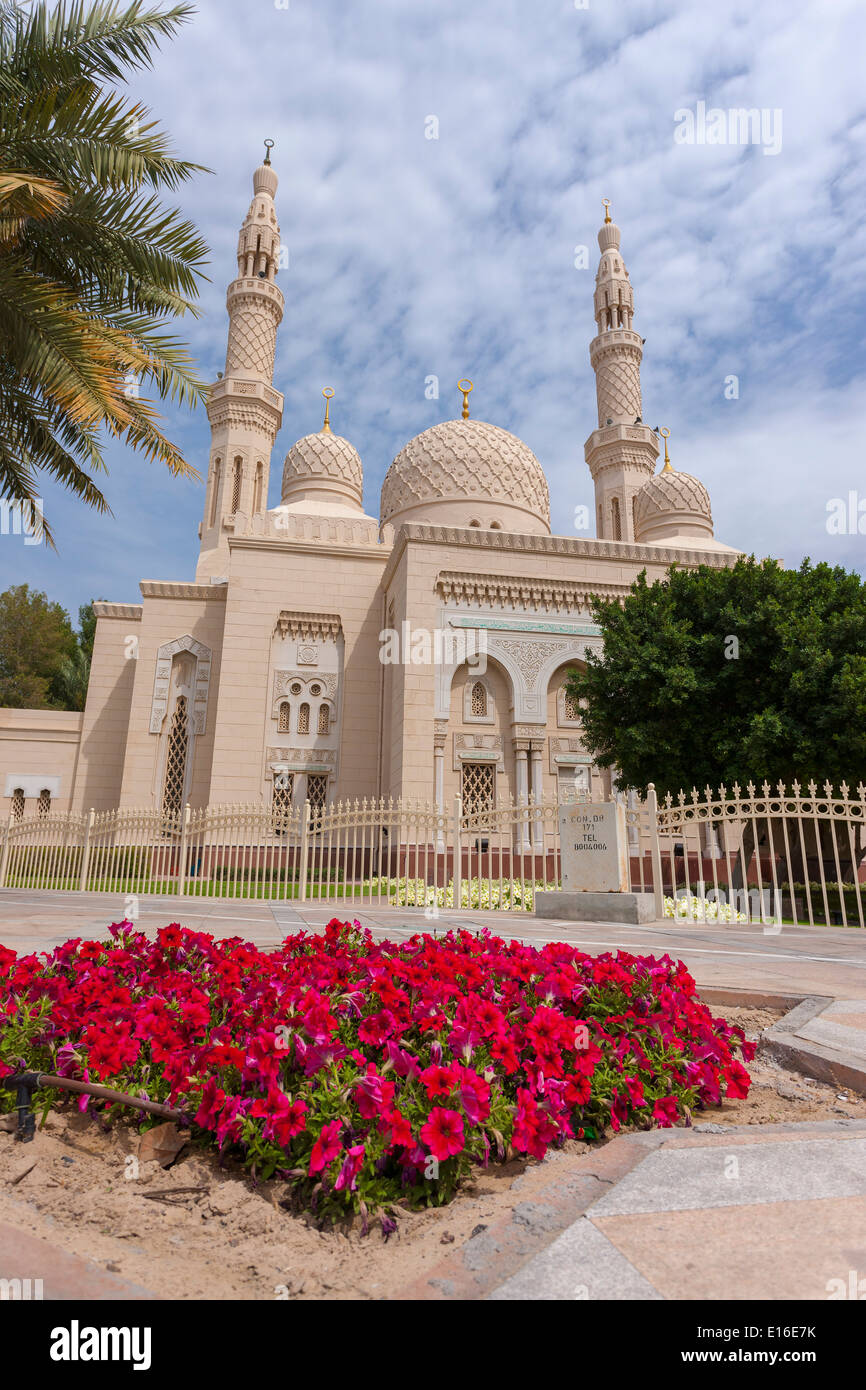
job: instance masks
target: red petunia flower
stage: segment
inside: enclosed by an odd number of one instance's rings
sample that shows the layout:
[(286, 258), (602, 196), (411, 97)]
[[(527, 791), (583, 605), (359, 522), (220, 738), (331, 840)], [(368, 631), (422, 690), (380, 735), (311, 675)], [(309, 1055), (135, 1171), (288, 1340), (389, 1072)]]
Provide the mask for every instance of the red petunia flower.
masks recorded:
[(342, 1145), (339, 1137), (342, 1126), (340, 1121), (334, 1121), (324, 1125), (313, 1146), (310, 1160), (309, 1171), (310, 1177), (321, 1172), (328, 1167), (341, 1151)]
[(428, 1119), (421, 1129), (421, 1137), (435, 1158), (442, 1161), (461, 1152), (464, 1148), (464, 1129), (462, 1117), (453, 1110), (437, 1107), (432, 1110)]

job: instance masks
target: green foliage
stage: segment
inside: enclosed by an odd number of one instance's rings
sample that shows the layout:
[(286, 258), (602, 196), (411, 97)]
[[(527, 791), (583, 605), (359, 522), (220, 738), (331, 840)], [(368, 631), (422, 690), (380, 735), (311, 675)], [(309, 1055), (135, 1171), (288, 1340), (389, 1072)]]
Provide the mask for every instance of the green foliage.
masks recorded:
[(92, 602), (79, 608), (80, 632), (74, 631), (68, 614), (59, 603), (49, 601), (46, 594), (35, 591), (24, 583), (0, 593), (0, 706), (16, 708), (83, 710), (86, 698), (96, 622)]
[(817, 782), (866, 779), (866, 586), (857, 574), (805, 560), (798, 571), (785, 571), (774, 561), (757, 562), (753, 556), (729, 568), (686, 571), (672, 567), (667, 580), (648, 585), (642, 573), (623, 602), (594, 600), (593, 613), (603, 632), (603, 656), (589, 656), (586, 670), (571, 673), (568, 689), (583, 703), (582, 717), (586, 744), (601, 767), (618, 769), (618, 785), (645, 792), (652, 781), (661, 795), (697, 786), (815, 778)]
[(59, 603), (50, 603), (46, 595), (32, 590), (25, 583), (11, 588), (0, 595), (0, 705), (21, 708), (41, 708), (62, 707), (53, 690), (54, 679), (62, 663), (73, 659), (77, 648), (75, 635), (68, 615)]
[(184, 344), (163, 332), (166, 320), (191, 312), (207, 249), (193, 225), (160, 201), (159, 191), (176, 188), (201, 168), (172, 156), (167, 138), (144, 107), (113, 91), (133, 70), (151, 65), (160, 40), (171, 37), (193, 12), (188, 4), (146, 8), (140, 0), (121, 6), (114, 0), (21, 4), (0, 0), (0, 497), (30, 499), (38, 495), (38, 474), (46, 472), (99, 511), (108, 506), (92, 475), (104, 470), (101, 428), (182, 476), (197, 476), (157, 426), (158, 413), (148, 395), (194, 404), (204, 396)]

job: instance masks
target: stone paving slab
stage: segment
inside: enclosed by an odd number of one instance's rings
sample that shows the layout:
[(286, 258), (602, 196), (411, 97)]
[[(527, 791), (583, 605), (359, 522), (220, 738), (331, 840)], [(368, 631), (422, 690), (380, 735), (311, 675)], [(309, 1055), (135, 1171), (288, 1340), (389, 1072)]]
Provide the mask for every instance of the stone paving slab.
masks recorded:
[(612, 1241), (587, 1218), (579, 1219), (561, 1235), (541, 1254), (489, 1295), (490, 1301), (627, 1299), (645, 1301), (662, 1299), (662, 1295), (620, 1251)]
[[(748, 1206), (594, 1218), (591, 1224), (609, 1241), (620, 1257), (664, 1300), (698, 1300), (710, 1304), (716, 1300), (827, 1300), (834, 1279), (849, 1287), (849, 1272), (855, 1270), (861, 1279), (866, 1271), (866, 1199), (861, 1197), (775, 1203), (772, 1207)], [(525, 1269), (523, 1276), (531, 1284), (534, 1273)], [(613, 1297), (632, 1297), (622, 1291)], [(552, 1296), (538, 1292), (535, 1297)]]
[[(42, 1280), (42, 1297), (45, 1301), (64, 1300), (151, 1300), (159, 1297), (153, 1292), (122, 1279), (93, 1262), (82, 1258), (6, 1223), (0, 1222), (0, 1280)], [(5, 1297), (0, 1292), (0, 1302)]]
[(759, 1145), (739, 1144), (734, 1155), (725, 1145), (663, 1150), (651, 1155), (594, 1204), (589, 1213), (592, 1218), (631, 1213), (663, 1212), (796, 1201), (812, 1198), (866, 1197), (866, 1137), (840, 1136), (789, 1143), (785, 1138)]

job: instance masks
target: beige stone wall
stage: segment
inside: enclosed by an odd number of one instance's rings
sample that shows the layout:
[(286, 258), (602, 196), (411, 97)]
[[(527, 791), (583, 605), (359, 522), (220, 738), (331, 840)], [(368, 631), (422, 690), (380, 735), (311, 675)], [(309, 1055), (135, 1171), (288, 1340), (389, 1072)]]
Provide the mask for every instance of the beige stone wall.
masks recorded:
[(39, 794), (44, 784), (52, 793), (52, 807), (60, 812), (70, 809), (76, 765), (81, 738), (82, 714), (77, 712), (0, 708), (0, 815), (5, 823), (9, 816), (14, 788), (20, 786), (26, 793), (24, 816), (35, 815)]
[(75, 810), (103, 810), (119, 805), (129, 723), (135, 664), (127, 654), (134, 650), (141, 623), (141, 605), (96, 603), (97, 624), (86, 705), (82, 720), (81, 748), (72, 803)]
[(158, 734), (151, 731), (156, 670), (159, 648), (188, 635), (212, 653), (205, 731), (194, 739), (192, 772), (188, 796), (190, 806), (206, 805), (210, 799), (210, 781), (215, 732), (216, 694), (219, 687), (221, 653), (226, 606), (224, 586), (142, 582), (143, 604), (137, 658), (129, 662), (133, 672), (128, 733), (120, 800), (121, 806), (156, 806), (161, 803), (163, 766), (167, 731), (164, 719)]
[(289, 541), (259, 540), (232, 543), (222, 663), (220, 668), (211, 790), (212, 803), (263, 802), (270, 784), (265, 774), (265, 754), (271, 735), (269, 673), (274, 632), (282, 610), (339, 615), (343, 642), (337, 796), (354, 798), (376, 794), (378, 771), (380, 677), (377, 640), (381, 625), (380, 577), (389, 553), (382, 546), (327, 547)]

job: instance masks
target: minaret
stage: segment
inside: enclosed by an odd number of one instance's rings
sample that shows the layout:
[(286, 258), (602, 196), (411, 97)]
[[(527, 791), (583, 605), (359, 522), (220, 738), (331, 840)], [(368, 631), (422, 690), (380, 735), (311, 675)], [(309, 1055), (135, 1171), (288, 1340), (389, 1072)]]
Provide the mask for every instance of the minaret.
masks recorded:
[(620, 251), (620, 231), (609, 215), (609, 200), (604, 199), (605, 220), (598, 234), (601, 258), (596, 278), (594, 309), (598, 332), (590, 346), (590, 357), (597, 381), (598, 426), (585, 444), (585, 457), (595, 483), (597, 535), (600, 539), (634, 541), (633, 499), (636, 492), (653, 475), (660, 447), (653, 431), (642, 423), (640, 372), (643, 339), (633, 330), (634, 294)]
[(270, 455), (282, 419), (283, 395), (272, 386), (277, 328), (282, 318), (284, 301), (276, 282), (281, 237), (274, 202), (278, 180), (269, 160), (273, 141), (266, 141), (266, 157), (253, 176), (254, 196), (239, 235), (237, 258), (239, 272), (226, 291), (229, 329), (225, 371), (211, 388), (207, 408), (212, 434), (203, 520), (200, 529), (201, 546), (196, 578), (203, 583), (225, 577), (228, 569), (228, 537), (248, 531), (253, 515), (267, 510)]

